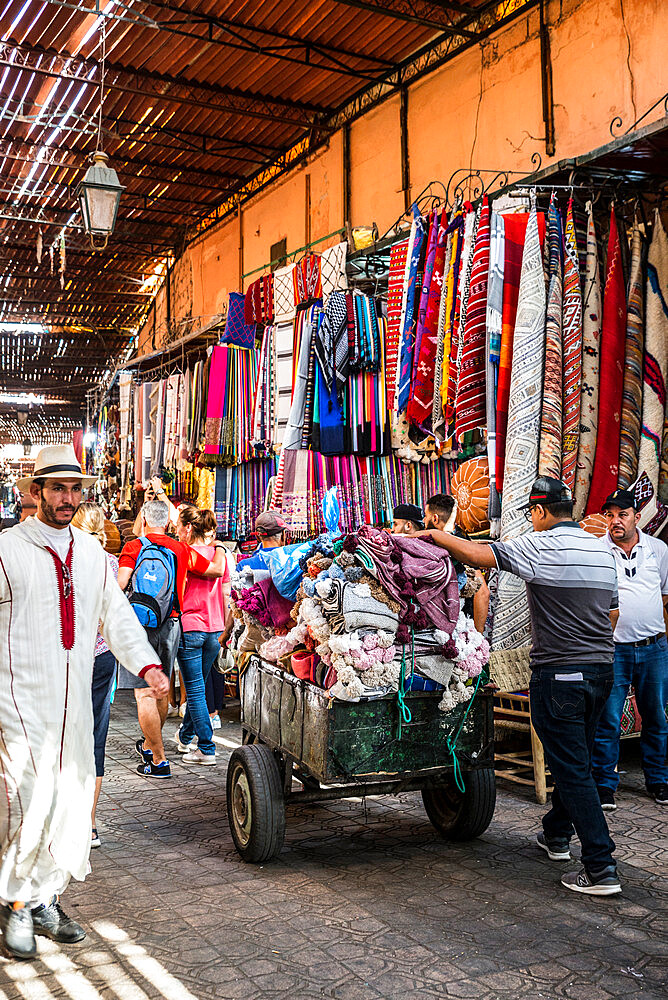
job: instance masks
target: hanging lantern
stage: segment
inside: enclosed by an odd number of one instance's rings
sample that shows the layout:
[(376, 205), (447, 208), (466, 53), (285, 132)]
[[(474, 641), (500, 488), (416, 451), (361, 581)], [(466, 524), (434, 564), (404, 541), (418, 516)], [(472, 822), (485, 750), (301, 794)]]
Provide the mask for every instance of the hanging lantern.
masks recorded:
[(24, 454), (24, 458), (29, 458), (31, 453), (32, 447), (32, 442), (29, 438), (25, 438), (22, 443)]
[(120, 184), (115, 170), (107, 165), (109, 156), (101, 150), (97, 150), (93, 155), (93, 162), (88, 169), (84, 178), (77, 188), (76, 196), (80, 204), (85, 233), (89, 234), (92, 250), (104, 249), (115, 226), (121, 194), (126, 188)]

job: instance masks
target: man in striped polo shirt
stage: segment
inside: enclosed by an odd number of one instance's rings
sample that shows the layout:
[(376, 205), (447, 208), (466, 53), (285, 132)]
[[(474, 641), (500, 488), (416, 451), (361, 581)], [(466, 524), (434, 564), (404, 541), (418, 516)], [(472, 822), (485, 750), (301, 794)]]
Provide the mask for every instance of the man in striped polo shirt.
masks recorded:
[(597, 724), (613, 685), (613, 626), (618, 616), (617, 579), (614, 558), (605, 542), (585, 532), (572, 518), (573, 497), (565, 483), (551, 477), (540, 477), (534, 484), (525, 510), (534, 530), (520, 537), (486, 544), (472, 542), (438, 530), (429, 534), (457, 560), (473, 566), (499, 568), (525, 579), (532, 626), (530, 701), (532, 722), (542, 742), (554, 782), (551, 808), (543, 820), (543, 829), (536, 841), (552, 860), (569, 860), (569, 843), (575, 829), (581, 843), (583, 870), (565, 874), (560, 881), (567, 889), (592, 895), (609, 895), (622, 891), (613, 856), (614, 847), (591, 772), (591, 755)]

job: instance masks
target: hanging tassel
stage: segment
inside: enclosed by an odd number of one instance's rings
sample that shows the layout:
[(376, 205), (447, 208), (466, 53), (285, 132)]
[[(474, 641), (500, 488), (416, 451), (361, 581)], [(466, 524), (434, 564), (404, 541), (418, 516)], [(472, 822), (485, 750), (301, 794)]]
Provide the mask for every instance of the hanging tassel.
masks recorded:
[(38, 231), (36, 245), (36, 256), (38, 264), (41, 264), (42, 260), (43, 244), (42, 232), (40, 228)]

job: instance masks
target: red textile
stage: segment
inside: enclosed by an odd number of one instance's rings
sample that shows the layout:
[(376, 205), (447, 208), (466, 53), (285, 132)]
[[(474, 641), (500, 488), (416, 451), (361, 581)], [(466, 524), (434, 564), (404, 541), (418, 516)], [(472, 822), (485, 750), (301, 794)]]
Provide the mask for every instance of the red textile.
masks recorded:
[(462, 355), (458, 381), (455, 414), (455, 436), (460, 443), (465, 433), (484, 426), (486, 413), (486, 360), (485, 356), (487, 292), (490, 254), (490, 213), (488, 199), (486, 195), (483, 199), (473, 254), (469, 292), (463, 336)]
[(423, 427), (431, 422), (433, 406), (435, 368), (438, 342), (438, 323), (440, 303), (443, 286), (443, 276), (446, 248), (447, 210), (443, 208), (438, 226), (432, 272), (429, 284), (422, 334), (419, 344), (419, 352), (412, 392), (407, 408), (407, 416), (409, 421)]
[[(504, 215), (505, 242), (504, 247), (504, 277), (502, 319), (502, 331), (498, 377), (496, 431), (496, 485), (498, 492), (502, 494), (504, 477), (505, 451), (514, 332), (518, 299), (522, 260), (526, 230), (529, 217), (528, 213)], [(545, 215), (538, 212), (539, 235), (542, 245), (545, 235)]]
[(391, 411), (394, 406), (400, 325), (403, 291), (403, 281), (409, 240), (407, 239), (394, 245), (391, 250), (389, 268), (387, 310), (387, 336), (385, 368), (386, 372), (387, 398), (388, 407)]
[(244, 303), (244, 323), (249, 326), (256, 324), (269, 325), (273, 319), (273, 275), (269, 274), (258, 279), (249, 286), (245, 294)]
[(293, 272), (294, 302), (295, 306), (308, 302), (314, 299), (322, 299), (321, 259), (319, 254), (310, 253), (295, 265)]
[(626, 327), (626, 298), (619, 237), (613, 205), (611, 215), (607, 257), (607, 270), (603, 301), (603, 311), (600, 347), (599, 426), (606, 431), (598, 434), (589, 496), (585, 514), (598, 513), (607, 496), (617, 488), (621, 427), (621, 412), (623, 389)]

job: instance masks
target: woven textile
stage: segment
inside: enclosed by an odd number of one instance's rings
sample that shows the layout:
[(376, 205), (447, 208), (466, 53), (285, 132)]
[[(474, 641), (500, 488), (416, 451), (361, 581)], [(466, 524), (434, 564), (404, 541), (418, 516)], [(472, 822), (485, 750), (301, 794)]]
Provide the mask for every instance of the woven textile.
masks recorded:
[(463, 335), (473, 259), (473, 253), (479, 214), (469, 207), (465, 217), (460, 266), (454, 300), (451, 328), (447, 389), (443, 402), (443, 408), (446, 428), (445, 432), (448, 437), (454, 432), (456, 399), (459, 380), (459, 367), (461, 360), (463, 345)]
[(391, 247), (389, 268), (387, 310), (387, 335), (385, 364), (388, 405), (390, 409), (394, 409), (396, 379), (397, 373), (397, 355), (399, 343), (401, 314), (403, 294), (403, 283), (409, 240), (405, 239)]
[(561, 478), (572, 491), (575, 481), (579, 435), (581, 400), (582, 352), (582, 305), (577, 242), (573, 214), (573, 198), (568, 203), (565, 231), (565, 246), (563, 303), (563, 445)]
[(221, 339), (221, 343), (248, 348), (254, 348), (256, 325), (247, 325), (244, 318), (245, 308), (245, 300), (243, 295), (232, 291), (229, 296), (228, 308), (224, 333)]
[(432, 430), (439, 440), (444, 440), (446, 431), (445, 420), (445, 408), (449, 383), (450, 354), (455, 316), (455, 305), (461, 262), (465, 221), (463, 213), (458, 213), (452, 220), (448, 228), (448, 244), (446, 250), (446, 263), (444, 277), (444, 286), (439, 313), (439, 337), (437, 353), (435, 379), (435, 390), (432, 414)]
[(424, 330), (431, 279), (433, 274), (435, 261), (439, 228), (439, 217), (437, 212), (433, 212), (429, 217), (429, 225), (426, 254), (422, 274), (422, 282), (416, 316), (412, 371), (411, 376), (411, 398), (413, 393), (419, 357)]
[(642, 238), (637, 218), (633, 228), (627, 307), (627, 320), (619, 463), (618, 486), (624, 489), (637, 479), (642, 412), (644, 332), (643, 325)]
[(638, 469), (639, 475), (646, 474), (656, 497), (658, 493), (662, 438), (664, 427), (668, 357), (668, 238), (664, 230), (657, 210), (654, 220), (652, 239), (648, 254), (647, 269), (645, 340), (645, 351), (643, 373), (642, 425)]
[(462, 356), (456, 400), (455, 431), (457, 440), (461, 442), (465, 433), (485, 426), (486, 323), (487, 319), (487, 297), (490, 255), (490, 212), (488, 198), (484, 196), (481, 208), (472, 260), (470, 284), (463, 333)]
[[(505, 461), (506, 438), (514, 332), (526, 229), (529, 217), (527, 213), (504, 216), (504, 278), (502, 324), (502, 335), (500, 353), (497, 392), (496, 450), (496, 483), (498, 492), (503, 494)], [(538, 219), (539, 230), (544, 224), (544, 216), (540, 215)]]
[(562, 405), (563, 396), (562, 347), (563, 263), (563, 236), (561, 215), (554, 192), (548, 210), (547, 234), (549, 257), (549, 284), (547, 297), (545, 367), (538, 470), (540, 475), (552, 476), (557, 479), (561, 477), (562, 454), (562, 424), (563, 420)]
[(443, 275), (447, 237), (447, 210), (443, 209), (436, 230), (435, 248), (425, 304), (421, 303), (420, 313), (421, 327), (416, 344), (416, 363), (414, 367), (412, 391), (407, 410), (407, 415), (409, 420), (428, 430), (431, 422), (434, 394), (434, 381), (439, 334), (439, 318), (443, 287)]
[(309, 464), (310, 452), (303, 450), (283, 451), (281, 463), (283, 475), (282, 488), (282, 502), (281, 511), (289, 530), (295, 534), (304, 534), (308, 532), (308, 506)]
[(338, 291), (345, 291), (348, 287), (346, 268), (346, 262), (348, 243), (344, 241), (323, 251), (321, 255), (320, 263), (323, 305), (325, 305), (333, 292)]
[(407, 262), (407, 274), (405, 282), (405, 301), (402, 307), (402, 324), (398, 379), (398, 394), (395, 405), (399, 412), (405, 411), (408, 403), (412, 370), (415, 328), (414, 323), (416, 297), (418, 292), (417, 279), (422, 250), (426, 235), (427, 222), (423, 217), (419, 217), (414, 220), (415, 231), (410, 234), (412, 240), (410, 258)]
[(600, 358), (599, 426), (606, 431), (598, 435), (590, 491), (586, 509), (587, 514), (598, 512), (606, 497), (617, 488), (620, 442), (620, 435), (626, 326), (626, 297), (622, 268), (621, 249), (614, 207), (611, 214), (607, 256), (607, 270), (603, 301), (603, 311)]
[(320, 254), (310, 253), (295, 264), (292, 274), (293, 282), (294, 302), (295, 306), (309, 302), (313, 300), (322, 299), (322, 289), (320, 259)]
[(274, 282), (273, 286), (274, 298), (274, 304), (273, 308), (275, 323), (281, 323), (291, 322), (294, 318), (296, 309), (294, 298), (294, 288), (293, 275), (295, 268), (295, 263), (286, 267), (278, 268), (274, 273)]
[(311, 349), (312, 324), (308, 315), (302, 313), (294, 331), (294, 351), (293, 356), (294, 362), (292, 383), (293, 387), (290, 413), (283, 437), (283, 451), (299, 449), (301, 445), (305, 414), (307, 387)]
[(487, 448), (489, 475), (489, 491), (488, 515), (491, 537), (497, 537), (500, 531), (501, 503), (496, 486), (496, 403), (499, 357), (501, 338), (504, 270), (504, 223), (501, 215), (492, 211), (490, 227), (490, 265), (488, 282), (486, 346), (486, 394)]
[[(541, 411), (541, 393), (545, 348), (544, 339), (546, 299), (539, 220), (534, 206), (529, 216), (522, 262), (514, 335), (506, 448), (501, 533), (503, 539), (515, 537), (529, 531), (529, 524), (520, 508), (526, 502), (537, 472)], [(504, 571), (500, 575), (498, 597), (493, 630), (493, 649), (509, 649), (528, 644), (530, 636), (530, 621), (524, 581)]]
[(224, 413), (224, 399), (227, 365), (227, 350), (221, 346), (215, 346), (212, 353), (207, 398), (207, 405), (205, 435), (205, 454), (218, 454), (221, 437), (221, 431)]
[(349, 374), (349, 349), (347, 329), (347, 319), (346, 296), (341, 290), (330, 294), (315, 340), (315, 351), (327, 389), (331, 391), (334, 383), (338, 399), (341, 400)]
[(587, 226), (583, 310), (583, 341), (580, 432), (574, 493), (574, 516), (577, 521), (583, 517), (588, 498), (594, 459), (598, 424), (599, 366), (599, 354), (602, 310), (600, 278), (597, 243), (592, 203), (587, 203)]

